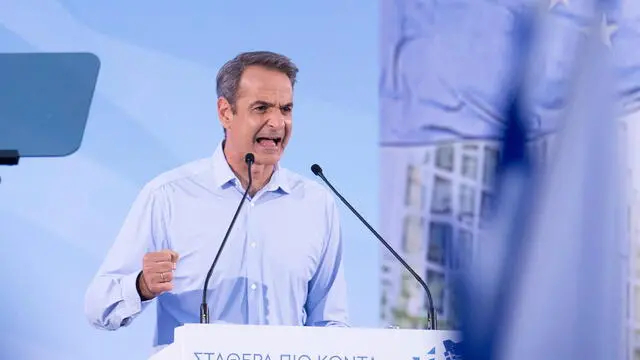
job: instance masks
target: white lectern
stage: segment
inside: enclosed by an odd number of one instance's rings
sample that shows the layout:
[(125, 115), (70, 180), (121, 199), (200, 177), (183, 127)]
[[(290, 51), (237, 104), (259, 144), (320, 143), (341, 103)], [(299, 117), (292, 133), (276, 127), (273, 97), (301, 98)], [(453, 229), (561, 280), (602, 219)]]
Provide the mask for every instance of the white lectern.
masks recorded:
[(447, 360), (458, 359), (459, 350), (458, 342), (462, 340), (460, 333), (452, 331), (352, 328), (242, 325), (216, 324), (186, 324), (176, 329), (173, 343), (152, 356), (149, 360), (333, 360)]

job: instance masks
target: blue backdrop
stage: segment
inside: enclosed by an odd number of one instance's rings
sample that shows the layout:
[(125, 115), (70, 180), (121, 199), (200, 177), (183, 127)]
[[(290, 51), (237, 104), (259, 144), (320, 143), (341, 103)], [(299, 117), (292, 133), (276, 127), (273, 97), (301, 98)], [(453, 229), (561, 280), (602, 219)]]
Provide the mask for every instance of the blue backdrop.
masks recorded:
[[(285, 166), (312, 177), (308, 166), (317, 161), (331, 179), (374, 225), (377, 221), (378, 182), (378, 10), (376, 1), (352, 2), (333, 0), (318, 2), (278, 1), (265, 6), (263, 1), (222, 2), (192, 1), (187, 5), (166, 1), (128, 1), (90, 2), (83, 0), (8, 0), (0, 2), (0, 52), (43, 52), (88, 51), (99, 55), (102, 66), (82, 148), (71, 157), (55, 159), (23, 159), (18, 167), (0, 169), (0, 238), (5, 257), (0, 263), (3, 285), (0, 303), (0, 358), (13, 359), (145, 358), (151, 348), (153, 307), (128, 328), (112, 333), (92, 329), (83, 316), (84, 291), (113, 240), (133, 200), (143, 184), (161, 172), (188, 161), (210, 155), (222, 135), (215, 112), (215, 75), (220, 65), (240, 51), (266, 49), (288, 54), (302, 70), (295, 100), (294, 135), (284, 160)], [(375, 240), (343, 206), (346, 265), (354, 326), (378, 326), (378, 246)]]

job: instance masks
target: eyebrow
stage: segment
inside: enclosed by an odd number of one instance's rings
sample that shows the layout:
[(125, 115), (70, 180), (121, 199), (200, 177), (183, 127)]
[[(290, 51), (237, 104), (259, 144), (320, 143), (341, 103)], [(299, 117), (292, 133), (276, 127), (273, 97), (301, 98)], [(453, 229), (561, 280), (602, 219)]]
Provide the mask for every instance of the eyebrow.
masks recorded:
[[(251, 103), (251, 107), (260, 106), (275, 107), (275, 104), (260, 100), (258, 100)], [(293, 107), (293, 103), (291, 102), (288, 103), (280, 107), (281, 109), (287, 107)]]

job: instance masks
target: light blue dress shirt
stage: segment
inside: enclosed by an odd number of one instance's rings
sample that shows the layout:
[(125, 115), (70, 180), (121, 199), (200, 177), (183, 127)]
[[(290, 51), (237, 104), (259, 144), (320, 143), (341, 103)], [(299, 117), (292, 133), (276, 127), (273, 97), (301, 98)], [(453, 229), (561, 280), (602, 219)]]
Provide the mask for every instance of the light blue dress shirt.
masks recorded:
[[(85, 312), (91, 324), (101, 329), (114, 330), (128, 325), (153, 301), (157, 301), (157, 321), (154, 347), (172, 343), (175, 328), (185, 323), (198, 323), (204, 279), (242, 196), (243, 189), (227, 163), (220, 143), (212, 158), (197, 160), (162, 174), (147, 184), (136, 199), (113, 245), (86, 293)], [(252, 198), (248, 197), (240, 213), (210, 280), (208, 298), (211, 322), (242, 324), (317, 326), (348, 326), (346, 287), (343, 273), (341, 232), (337, 206), (331, 193), (319, 184), (278, 166), (269, 183)], [(180, 255), (174, 275), (174, 289), (149, 301), (141, 301), (136, 289), (136, 278), (141, 269), (144, 253), (172, 249)]]

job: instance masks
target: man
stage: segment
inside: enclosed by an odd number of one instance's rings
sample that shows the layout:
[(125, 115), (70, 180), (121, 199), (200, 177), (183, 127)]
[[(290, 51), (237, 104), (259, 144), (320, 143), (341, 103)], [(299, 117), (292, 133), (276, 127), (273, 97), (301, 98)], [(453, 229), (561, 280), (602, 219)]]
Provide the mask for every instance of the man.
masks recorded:
[(185, 323), (198, 323), (202, 291), (206, 274), (219, 247), (248, 182), (247, 166), (243, 158), (250, 152), (256, 157), (252, 172), (253, 184), (209, 282), (208, 300), (211, 323), (319, 326), (347, 326), (346, 292), (342, 261), (342, 244), (338, 211), (332, 196), (325, 188), (278, 165), (292, 133), (293, 90), (298, 69), (287, 57), (270, 52), (251, 52), (241, 54), (223, 66), (217, 76), (218, 116), (225, 133), (212, 158), (198, 160), (164, 173), (147, 184), (136, 199), (116, 240), (88, 289), (85, 302), (87, 316), (92, 324), (101, 329), (114, 330), (128, 325), (153, 301), (157, 301), (157, 320), (154, 347), (172, 343), (174, 329)]

